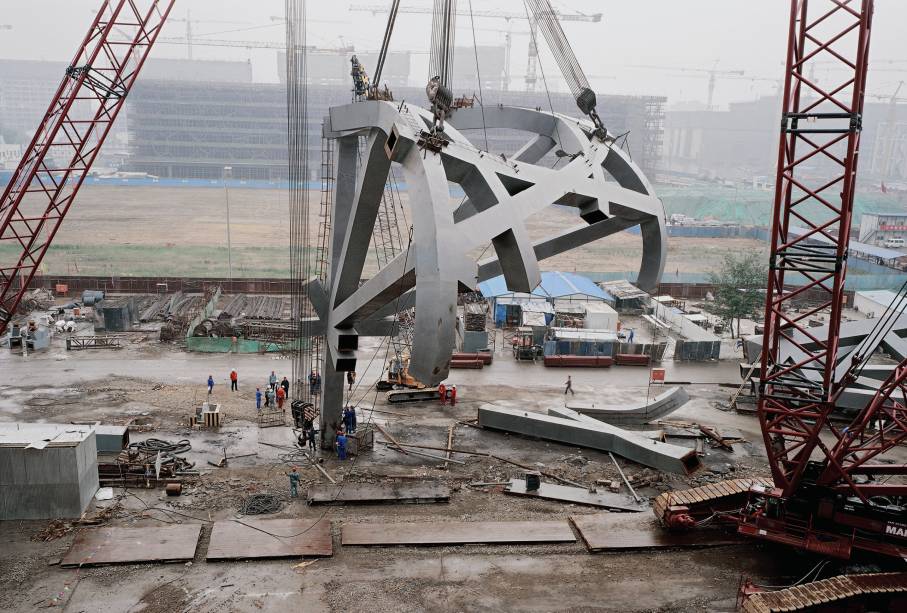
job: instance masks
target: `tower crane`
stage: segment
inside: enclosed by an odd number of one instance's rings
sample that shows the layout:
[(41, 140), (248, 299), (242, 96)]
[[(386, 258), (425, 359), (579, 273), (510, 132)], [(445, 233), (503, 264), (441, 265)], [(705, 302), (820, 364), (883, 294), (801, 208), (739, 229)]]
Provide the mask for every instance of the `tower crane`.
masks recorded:
[(184, 42), (185, 42), (187, 51), (187, 59), (193, 60), (193, 46), (195, 43), (195, 33), (193, 29), (193, 24), (204, 23), (220, 24), (235, 25), (243, 23), (234, 21), (206, 20), (193, 19), (191, 15), (191, 10), (187, 10), (185, 18), (169, 18), (168, 22), (178, 22), (185, 23), (186, 30)]
[[(509, 88), (510, 62), (513, 32), (509, 29), (513, 22), (527, 20), (527, 13), (522, 13), (488, 9), (478, 9), (471, 11), (457, 10), (455, 15), (486, 18), (503, 19), (508, 23), (508, 29), (505, 33), (505, 88)], [(525, 83), (527, 91), (535, 91), (537, 80), (538, 51), (534, 42), (537, 37), (537, 22), (530, 18), (529, 42)], [(602, 13), (592, 13), (568, 12), (558, 9), (552, 9), (552, 13), (561, 22), (575, 22), (598, 23), (602, 21)], [(390, 12), (390, 7), (383, 5), (352, 5), (349, 10), (359, 12), (369, 12), (374, 15)], [(394, 16), (399, 13), (414, 14), (432, 14), (434, 8), (426, 6), (399, 6), (395, 9)]]
[(717, 79), (719, 77), (740, 78), (745, 76), (745, 70), (721, 70), (714, 66), (711, 68), (695, 68), (651, 65), (631, 65), (628, 67), (637, 68), (652, 69), (672, 71), (687, 73), (698, 73), (698, 75), (708, 77), (707, 107), (710, 111), (713, 107), (713, 97)]

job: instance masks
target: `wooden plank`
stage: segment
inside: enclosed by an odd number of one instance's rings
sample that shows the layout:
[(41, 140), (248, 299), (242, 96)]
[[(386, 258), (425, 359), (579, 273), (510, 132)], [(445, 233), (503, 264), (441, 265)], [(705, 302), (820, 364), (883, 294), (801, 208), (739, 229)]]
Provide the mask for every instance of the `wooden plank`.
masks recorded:
[(409, 455), (409, 452), (401, 446), (399, 442), (383, 428), (377, 422), (373, 421), (373, 424), (381, 433), (397, 447), (397, 449), (405, 455)]
[(60, 566), (65, 567), (148, 562), (179, 562), (193, 559), (202, 528), (201, 524), (172, 525), (174, 526), (130, 528), (108, 527), (83, 529), (78, 532), (72, 545), (61, 561)]
[(670, 532), (659, 526), (655, 519), (647, 515), (601, 513), (603, 514), (575, 515), (570, 518), (589, 550), (593, 552), (624, 550), (643, 550), (708, 547), (735, 544), (744, 542), (742, 538), (732, 534), (727, 534), (717, 530), (701, 529), (684, 532)]
[(434, 482), (427, 482), (375, 484), (366, 484), (348, 483), (341, 486), (334, 486), (318, 485), (310, 487), (307, 492), (307, 501), (311, 504), (388, 503), (423, 503), (446, 502), (450, 500), (450, 487)]
[(494, 544), (575, 542), (576, 538), (568, 523), (562, 520), (558, 521), (468, 522), (379, 523), (371, 524), (347, 524), (342, 527), (342, 545), (434, 545), (457, 544)]
[(601, 492), (591, 493), (586, 489), (541, 482), (539, 489), (531, 492), (526, 492), (526, 481), (522, 479), (511, 479), (510, 484), (503, 490), (505, 494), (545, 499), (603, 508), (624, 512), (639, 512), (647, 508), (635, 503), (632, 499), (624, 495), (607, 492)]
[(297, 518), (290, 519), (251, 519), (218, 521), (214, 523), (206, 557), (208, 561), (246, 559), (297, 557), (310, 556), (327, 557), (332, 555), (332, 541), (330, 520), (324, 519), (316, 520)]
[[(450, 460), (452, 451), (451, 453), (453, 442), (453, 433), (455, 424), (450, 424), (448, 431), (448, 438), (446, 454), (446, 459)], [(448, 461), (445, 461), (443, 468), (446, 469), (448, 468)]]

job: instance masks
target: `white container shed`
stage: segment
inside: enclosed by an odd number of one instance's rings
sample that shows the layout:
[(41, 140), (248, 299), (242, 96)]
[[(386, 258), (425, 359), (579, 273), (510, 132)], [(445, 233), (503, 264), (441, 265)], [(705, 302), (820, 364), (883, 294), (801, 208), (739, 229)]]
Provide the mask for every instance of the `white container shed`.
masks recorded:
[(587, 329), (604, 330), (617, 330), (618, 314), (607, 302), (591, 301), (584, 304), (585, 308), (585, 317), (583, 327)]
[[(853, 304), (854, 309), (862, 313), (871, 318), (880, 318), (896, 301), (896, 296), (895, 292), (888, 290), (871, 290), (867, 291), (859, 291), (855, 292)], [(903, 306), (899, 311), (903, 312), (907, 311)]]
[(81, 516), (99, 487), (97, 461), (96, 435), (92, 425), (16, 423), (0, 423), (0, 520), (71, 518)]

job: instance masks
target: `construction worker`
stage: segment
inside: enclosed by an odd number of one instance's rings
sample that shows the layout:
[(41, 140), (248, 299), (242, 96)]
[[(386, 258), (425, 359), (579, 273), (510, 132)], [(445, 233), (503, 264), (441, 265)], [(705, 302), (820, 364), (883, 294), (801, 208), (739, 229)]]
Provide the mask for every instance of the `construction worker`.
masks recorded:
[(335, 446), (337, 450), (338, 458), (341, 462), (346, 460), (346, 454), (347, 438), (342, 431), (343, 430), (338, 430), (336, 434)]
[(272, 371), (269, 378), (269, 385), (272, 390), (276, 385), (277, 383), (277, 377), (274, 371)]
[(267, 400), (266, 406), (272, 407), (276, 406), (275, 391), (273, 388), (269, 388), (266, 392), (266, 396)]
[(238, 372), (234, 369), (230, 371), (231, 391), (233, 392), (238, 391)]
[(298, 498), (298, 485), (300, 481), (300, 476), (297, 467), (293, 465), (291, 472), (285, 474), (289, 477), (290, 487), (290, 496), (293, 498)]
[(310, 374), (308, 378), (309, 383), (310, 387), (310, 395), (315, 395), (316, 391), (316, 373), (314, 369), (313, 369)]
[(280, 385), (283, 389), (285, 393), (285, 398), (289, 398), (290, 383), (285, 375), (280, 383)]
[(209, 375), (207, 382), (208, 393), (210, 396), (213, 392), (214, 382), (213, 375)]
[(284, 402), (286, 398), (286, 392), (282, 386), (278, 386), (276, 391), (276, 395), (277, 405), (278, 409), (282, 410)]
[(259, 413), (261, 410), (262, 393), (260, 389), (261, 388), (256, 388), (256, 392), (255, 396), (256, 402), (256, 409)]
[(357, 429), (357, 417), (356, 410), (355, 406), (350, 406), (350, 420), (352, 432), (355, 433)]
[(440, 404), (445, 406), (446, 402), (446, 394), (447, 390), (445, 384), (441, 383), (438, 388), (440, 399)]
[(308, 438), (309, 448), (314, 455), (316, 448), (316, 441), (314, 425), (310, 425), (308, 432)]
[(571, 392), (571, 395), (575, 395), (575, 393), (572, 387), (572, 381), (571, 376), (568, 375), (567, 381), (565, 383), (565, 388), (564, 395), (566, 396), (567, 392)]
[(353, 384), (355, 383), (356, 377), (356, 371), (347, 371), (346, 377), (348, 385), (348, 391), (352, 391)]
[(456, 402), (456, 398), (457, 392), (456, 386), (455, 384), (451, 386), (450, 395), (450, 401), (451, 406), (455, 406)]

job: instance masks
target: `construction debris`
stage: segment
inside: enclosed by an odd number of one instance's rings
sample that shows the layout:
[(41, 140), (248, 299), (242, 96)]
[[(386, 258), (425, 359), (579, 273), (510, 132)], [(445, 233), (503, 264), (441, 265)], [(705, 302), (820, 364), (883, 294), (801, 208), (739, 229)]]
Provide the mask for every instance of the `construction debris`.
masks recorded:
[(639, 512), (645, 509), (637, 501), (636, 505), (625, 496), (579, 488), (546, 483), (542, 482), (537, 489), (531, 490), (527, 489), (527, 481), (523, 479), (511, 479), (508, 484), (503, 490), (504, 493), (519, 496), (532, 497), (569, 503), (603, 508), (616, 512)]

